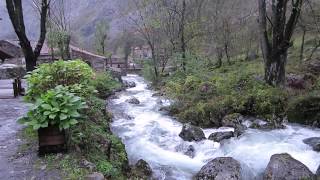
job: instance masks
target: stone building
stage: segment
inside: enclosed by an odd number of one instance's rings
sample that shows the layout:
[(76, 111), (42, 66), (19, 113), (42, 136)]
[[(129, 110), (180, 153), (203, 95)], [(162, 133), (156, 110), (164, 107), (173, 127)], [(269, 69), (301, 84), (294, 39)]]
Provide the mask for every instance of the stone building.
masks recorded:
[(140, 60), (148, 59), (152, 58), (152, 54), (151, 49), (148, 45), (144, 45), (142, 46), (132, 47), (132, 52), (131, 50), (132, 54), (131, 55), (132, 57), (135, 61)]

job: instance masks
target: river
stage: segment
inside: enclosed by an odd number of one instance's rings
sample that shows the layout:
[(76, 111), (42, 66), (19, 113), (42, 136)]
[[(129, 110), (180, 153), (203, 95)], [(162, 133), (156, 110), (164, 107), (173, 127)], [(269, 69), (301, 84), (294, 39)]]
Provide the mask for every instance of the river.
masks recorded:
[[(210, 140), (204, 140), (200, 142), (187, 142), (182, 140), (178, 135), (182, 128), (182, 124), (173, 118), (159, 111), (159, 108), (164, 105), (169, 105), (170, 102), (160, 97), (151, 97), (155, 92), (148, 89), (148, 83), (142, 77), (135, 75), (129, 75), (122, 78), (126, 81), (135, 81), (136, 87), (128, 89), (117, 94), (118, 98), (110, 100), (108, 107), (114, 115), (112, 129), (115, 134), (121, 137), (126, 147), (130, 163), (133, 164), (141, 158), (148, 162), (153, 170), (155, 179), (166, 179), (189, 180), (210, 160), (217, 157), (233, 157), (241, 163), (242, 173), (244, 179), (260, 179), (262, 174), (268, 163), (271, 156), (277, 153), (288, 153), (292, 156), (306, 165), (314, 174), (320, 163), (320, 154), (312, 150), (312, 148), (302, 142), (302, 140), (311, 137), (317, 137), (320, 133), (320, 129), (311, 129), (296, 125), (286, 125), (286, 129), (268, 131), (264, 131), (253, 129), (248, 129), (242, 136), (225, 141), (221, 144)], [(184, 154), (189, 145), (193, 145), (195, 149), (195, 157), (191, 158)], [(213, 132), (230, 130), (230, 128), (222, 128), (218, 129), (204, 129), (207, 138)], [(142, 103), (136, 105), (127, 103), (126, 100), (135, 97)]]

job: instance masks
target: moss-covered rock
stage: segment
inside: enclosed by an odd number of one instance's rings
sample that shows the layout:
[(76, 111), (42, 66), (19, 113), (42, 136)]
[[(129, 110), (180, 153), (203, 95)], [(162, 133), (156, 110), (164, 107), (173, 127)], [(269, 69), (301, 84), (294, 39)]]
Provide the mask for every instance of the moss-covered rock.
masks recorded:
[(318, 95), (305, 95), (307, 96), (302, 96), (295, 99), (290, 102), (288, 108), (287, 114), (289, 122), (302, 124), (307, 125), (314, 125), (318, 124), (319, 127), (320, 115), (320, 96)]

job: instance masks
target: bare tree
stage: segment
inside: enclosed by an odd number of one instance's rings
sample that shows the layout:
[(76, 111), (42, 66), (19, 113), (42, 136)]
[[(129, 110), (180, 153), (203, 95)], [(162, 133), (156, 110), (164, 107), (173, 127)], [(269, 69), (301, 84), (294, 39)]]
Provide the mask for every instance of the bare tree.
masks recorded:
[(100, 55), (105, 55), (106, 53), (106, 43), (108, 36), (109, 25), (104, 21), (101, 21), (96, 25), (95, 40), (96, 49), (97, 53), (102, 54)]
[(38, 41), (34, 49), (33, 48), (26, 34), (23, 12), (23, 6), (21, 0), (6, 0), (6, 5), (10, 19), (20, 43), (23, 53), (25, 57), (26, 65), (26, 69), (27, 71), (31, 71), (35, 69), (37, 60), (39, 56), (46, 37), (46, 33), (47, 33), (46, 27), (48, 11), (50, 3), (50, 0), (42, 0), (41, 2), (40, 15), (40, 33)]
[[(285, 82), (285, 68), (287, 61), (287, 52), (289, 48), (292, 44), (290, 41), (300, 14), (302, 4), (303, 0), (294, 0), (290, 1), (286, 0), (272, 0), (272, 12), (270, 23), (271, 34), (269, 34), (267, 20), (269, 20), (270, 18), (268, 17), (267, 10), (266, 0), (259, 0), (259, 26), (261, 42), (261, 47), (265, 64), (265, 80), (268, 84), (276, 86), (283, 86)], [(291, 3), (292, 8), (288, 19), (287, 21), (287, 16), (288, 2), (292, 2)]]

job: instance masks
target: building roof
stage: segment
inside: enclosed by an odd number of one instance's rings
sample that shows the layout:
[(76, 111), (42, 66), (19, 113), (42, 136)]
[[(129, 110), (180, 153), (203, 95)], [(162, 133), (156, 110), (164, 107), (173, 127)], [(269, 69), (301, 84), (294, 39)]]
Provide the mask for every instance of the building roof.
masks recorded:
[(105, 56), (98, 55), (93, 53), (80, 48), (73, 45), (69, 45), (69, 46), (72, 52), (73, 49), (73, 51), (77, 51), (85, 54), (99, 58), (107, 59), (106, 58)]

